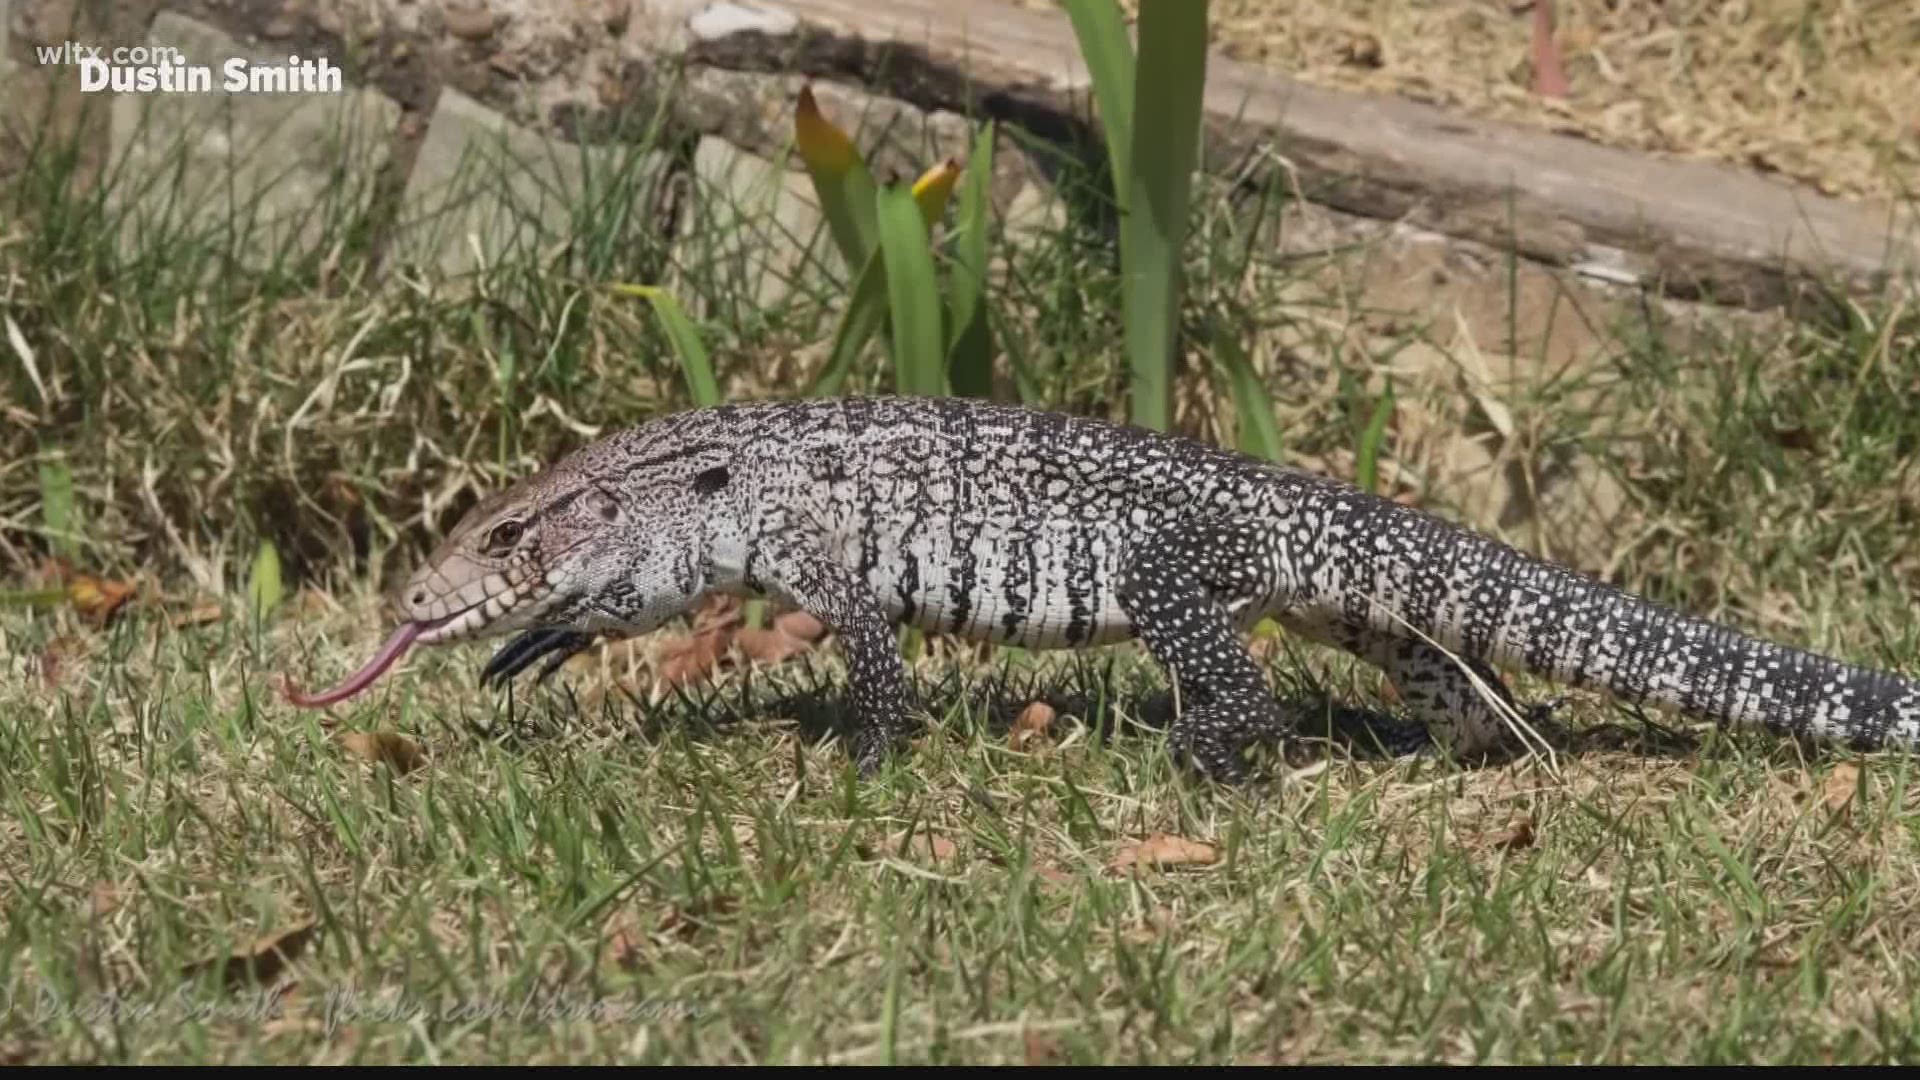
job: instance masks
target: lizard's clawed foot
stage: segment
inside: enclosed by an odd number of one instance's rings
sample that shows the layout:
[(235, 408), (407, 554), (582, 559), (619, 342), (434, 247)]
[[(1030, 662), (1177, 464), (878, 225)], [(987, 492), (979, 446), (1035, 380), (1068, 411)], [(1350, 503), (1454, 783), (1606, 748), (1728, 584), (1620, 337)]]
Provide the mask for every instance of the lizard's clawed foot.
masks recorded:
[(1292, 731), (1275, 703), (1263, 695), (1261, 700), (1248, 702), (1226, 700), (1187, 707), (1168, 729), (1168, 749), (1177, 765), (1190, 769), (1206, 779), (1225, 784), (1240, 784), (1252, 775), (1243, 752), (1257, 742), (1270, 739), (1282, 743)]
[(536, 683), (547, 681), (571, 657), (593, 644), (594, 636), (585, 632), (561, 628), (541, 628), (524, 632), (501, 647), (488, 662), (481, 675), (481, 686), (496, 689), (503, 688), (534, 663), (545, 657), (547, 661), (536, 678)]

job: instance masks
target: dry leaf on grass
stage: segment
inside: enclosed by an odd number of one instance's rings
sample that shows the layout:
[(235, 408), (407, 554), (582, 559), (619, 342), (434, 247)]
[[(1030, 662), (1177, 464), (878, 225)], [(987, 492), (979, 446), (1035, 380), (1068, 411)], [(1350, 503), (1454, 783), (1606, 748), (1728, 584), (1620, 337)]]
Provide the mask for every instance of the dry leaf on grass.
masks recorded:
[(1536, 839), (1535, 825), (1531, 817), (1524, 816), (1513, 819), (1506, 827), (1487, 839), (1487, 846), (1497, 850), (1521, 850), (1532, 846)]
[(1160, 869), (1189, 866), (1211, 866), (1219, 860), (1218, 848), (1210, 843), (1157, 832), (1138, 842), (1124, 846), (1107, 866), (1111, 872), (1124, 872), (1137, 868)]
[(806, 612), (797, 610), (781, 614), (772, 621), (774, 627), (787, 635), (809, 643), (817, 642), (827, 634), (827, 628), (823, 622)]
[(1837, 814), (1845, 812), (1851, 807), (1859, 788), (1860, 771), (1856, 763), (1844, 762), (1835, 766), (1827, 775), (1822, 788), (1823, 799), (1830, 811)]
[(958, 847), (954, 842), (936, 832), (924, 827), (915, 831), (911, 836), (904, 830), (891, 834), (887, 846), (897, 854), (922, 858), (935, 862), (945, 862), (958, 856)]
[(690, 636), (669, 641), (661, 650), (657, 680), (669, 686), (679, 686), (694, 682), (711, 676), (729, 645), (728, 637), (717, 631), (704, 631)]
[(743, 655), (761, 664), (776, 664), (811, 650), (813, 646), (811, 642), (794, 636), (781, 629), (759, 630), (749, 628), (738, 631), (735, 640)]
[(277, 979), (287, 966), (300, 956), (318, 933), (319, 925), (315, 919), (302, 923), (262, 939), (251, 949), (222, 958), (192, 963), (183, 968), (183, 976), (195, 978), (210, 970), (218, 971), (222, 987), (233, 988), (249, 984), (266, 985)]
[(345, 750), (365, 761), (383, 763), (391, 767), (398, 773), (405, 774), (425, 765), (427, 761), (426, 753), (417, 742), (405, 736), (389, 732), (346, 732), (335, 737)]
[(1009, 738), (1010, 746), (1017, 750), (1023, 748), (1029, 741), (1046, 738), (1050, 732), (1051, 725), (1056, 716), (1055, 710), (1045, 702), (1035, 701), (1026, 706), (1014, 721)]
[(225, 612), (217, 601), (202, 601), (184, 610), (177, 612), (169, 618), (169, 626), (173, 629), (180, 629), (191, 626), (203, 625), (219, 621)]
[(774, 619), (767, 629), (747, 628), (738, 598), (727, 596), (711, 597), (695, 617), (693, 633), (668, 640), (659, 651), (658, 682), (673, 687), (711, 677), (723, 664), (736, 644), (743, 656), (760, 663), (777, 664), (805, 652), (826, 632), (823, 624), (803, 612), (788, 612)]
[(98, 626), (104, 626), (127, 602), (134, 595), (135, 587), (129, 583), (97, 578), (90, 575), (80, 574), (73, 577), (67, 584), (68, 601), (82, 618)]

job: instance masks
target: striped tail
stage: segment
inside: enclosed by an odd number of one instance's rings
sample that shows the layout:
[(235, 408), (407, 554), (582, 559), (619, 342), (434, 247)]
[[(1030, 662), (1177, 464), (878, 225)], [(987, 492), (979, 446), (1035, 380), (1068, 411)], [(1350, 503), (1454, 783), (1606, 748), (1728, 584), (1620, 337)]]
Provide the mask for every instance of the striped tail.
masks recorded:
[[(1730, 627), (1694, 618), (1425, 514), (1384, 501), (1350, 508), (1350, 519), (1374, 519), (1362, 528), (1395, 538), (1392, 553), (1377, 550), (1365, 582), (1374, 597), (1389, 597), (1390, 615), (1374, 603), (1366, 621), (1378, 629), (1405, 635), (1402, 619), (1456, 653), (1535, 674), (1566, 685), (1601, 687), (1626, 702), (1658, 704), (1731, 727), (1755, 728), (1859, 747), (1920, 746), (1920, 682), (1748, 636)], [(1412, 573), (1390, 564), (1412, 558)]]

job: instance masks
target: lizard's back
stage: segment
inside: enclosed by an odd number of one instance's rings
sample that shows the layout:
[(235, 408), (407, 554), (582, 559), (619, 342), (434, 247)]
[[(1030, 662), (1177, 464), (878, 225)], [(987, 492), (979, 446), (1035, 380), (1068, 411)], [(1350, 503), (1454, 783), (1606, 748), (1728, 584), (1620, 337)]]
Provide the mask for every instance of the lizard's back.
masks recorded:
[(843, 559), (865, 579), (895, 618), (938, 632), (1036, 647), (1097, 645), (1129, 637), (1133, 630), (1115, 595), (1115, 583), (1129, 551), (1179, 520), (1260, 514), (1278, 494), (1280, 471), (1245, 455), (1102, 421), (959, 399), (860, 398), (745, 407), (788, 429), (785, 437), (825, 451), (794, 456), (822, 507)]

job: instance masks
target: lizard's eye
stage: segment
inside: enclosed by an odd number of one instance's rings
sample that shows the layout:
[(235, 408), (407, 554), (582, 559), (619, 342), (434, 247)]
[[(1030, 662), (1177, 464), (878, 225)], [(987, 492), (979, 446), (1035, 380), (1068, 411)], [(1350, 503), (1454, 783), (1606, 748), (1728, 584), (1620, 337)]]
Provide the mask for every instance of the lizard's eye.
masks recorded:
[(524, 534), (524, 527), (520, 521), (510, 520), (497, 525), (488, 536), (486, 547), (488, 552), (494, 554), (503, 554), (510, 550), (517, 544)]

